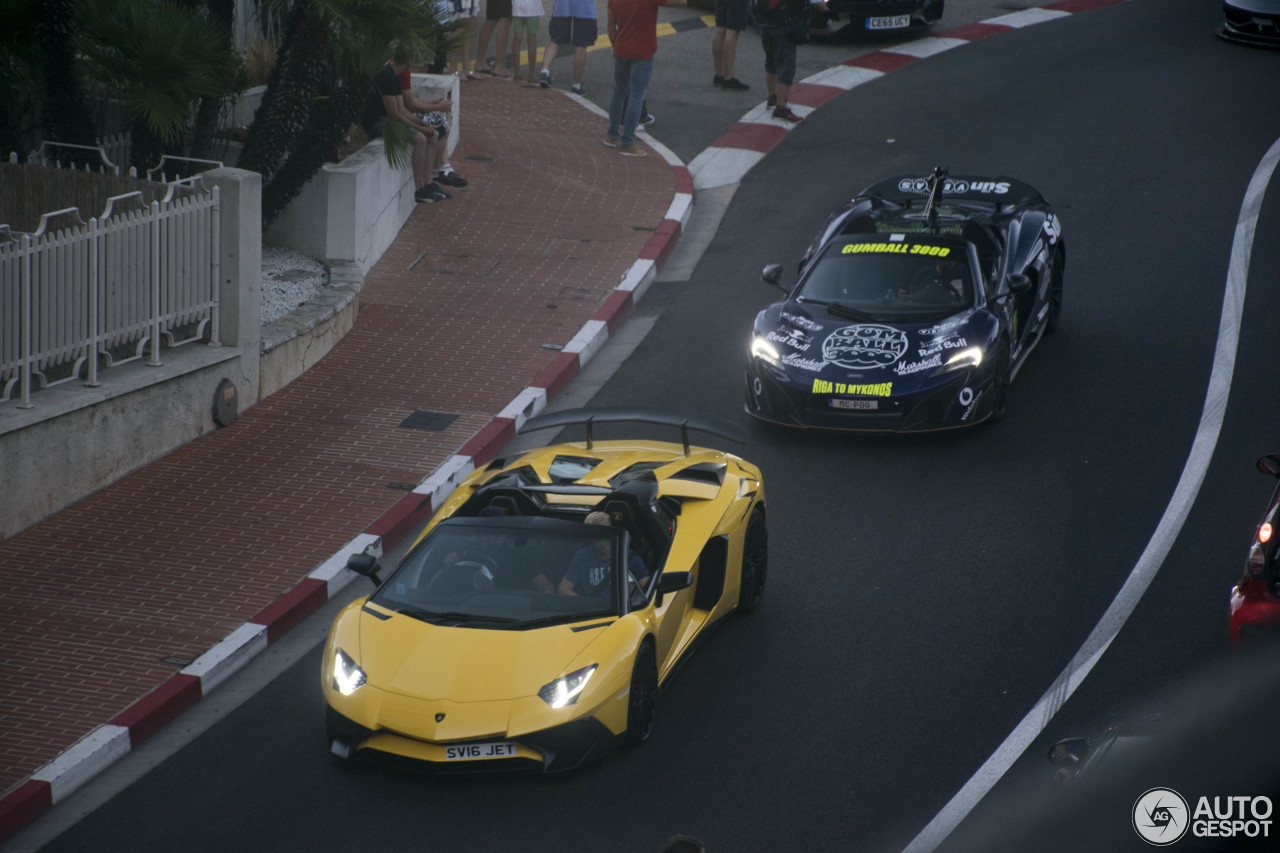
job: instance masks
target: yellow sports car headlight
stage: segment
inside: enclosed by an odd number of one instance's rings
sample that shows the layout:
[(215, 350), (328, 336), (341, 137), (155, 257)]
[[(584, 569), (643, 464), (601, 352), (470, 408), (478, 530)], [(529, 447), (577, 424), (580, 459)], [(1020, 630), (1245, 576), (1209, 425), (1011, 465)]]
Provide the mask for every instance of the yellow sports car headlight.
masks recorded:
[(562, 708), (575, 703), (590, 678), (598, 666), (594, 664), (563, 676), (544, 686), (539, 690), (538, 695), (553, 708)]
[(333, 688), (343, 695), (350, 695), (366, 683), (367, 679), (365, 673), (352, 658), (339, 648), (336, 652), (333, 667)]

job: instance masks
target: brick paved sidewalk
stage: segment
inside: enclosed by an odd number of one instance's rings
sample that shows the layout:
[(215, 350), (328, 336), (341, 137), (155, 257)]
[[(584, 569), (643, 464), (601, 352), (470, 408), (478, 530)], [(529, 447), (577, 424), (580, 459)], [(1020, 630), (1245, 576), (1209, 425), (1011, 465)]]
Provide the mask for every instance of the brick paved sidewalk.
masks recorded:
[[(121, 721), (123, 712), (304, 579), (313, 569), (389, 511), (565, 353), (560, 352), (614, 293), (614, 288), (662, 227), (681, 173), (659, 157), (623, 158), (600, 143), (606, 121), (564, 93), (486, 79), (462, 84), (462, 137), (452, 163), (472, 183), (446, 202), (418, 206), (395, 243), (367, 278), (356, 328), (319, 364), (286, 389), (244, 412), (233, 425), (203, 438), (0, 544), (0, 798), (101, 724)], [(444, 414), (453, 420), (439, 430), (399, 426), (416, 411)]]

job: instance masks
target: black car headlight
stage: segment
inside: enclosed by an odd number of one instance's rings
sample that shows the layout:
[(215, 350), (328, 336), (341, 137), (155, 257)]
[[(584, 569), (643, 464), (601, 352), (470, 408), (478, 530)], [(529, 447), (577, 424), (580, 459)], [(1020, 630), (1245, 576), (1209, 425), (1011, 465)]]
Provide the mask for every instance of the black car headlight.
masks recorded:
[(332, 676), (332, 687), (342, 695), (350, 695), (367, 683), (366, 674), (351, 657), (339, 648), (335, 653)]
[(778, 366), (781, 356), (773, 344), (763, 337), (757, 336), (753, 338), (751, 345), (751, 353), (752, 357), (760, 360), (772, 366)]
[(950, 355), (947, 360), (930, 375), (937, 376), (948, 374), (961, 370), (980, 366), (983, 360), (983, 350), (979, 347), (968, 347)]
[(538, 695), (553, 708), (562, 708), (575, 703), (592, 675), (598, 666), (594, 664), (563, 676), (544, 686), (538, 691)]

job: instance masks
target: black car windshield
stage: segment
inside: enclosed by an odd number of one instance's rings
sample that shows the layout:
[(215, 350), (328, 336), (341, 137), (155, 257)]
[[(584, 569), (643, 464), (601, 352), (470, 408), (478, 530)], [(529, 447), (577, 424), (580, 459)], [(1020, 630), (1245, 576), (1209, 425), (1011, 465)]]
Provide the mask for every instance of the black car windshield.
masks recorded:
[[(452, 519), (442, 523), (418, 545), (369, 600), (373, 604), (435, 624), (494, 629), (517, 629), (618, 614), (620, 597), (616, 586), (620, 552), (626, 540), (622, 529), (549, 519), (476, 519)], [(632, 558), (629, 574), (642, 584), (649, 579), (638, 558)]]
[(812, 266), (797, 296), (800, 301), (825, 307), (831, 314), (859, 319), (906, 320), (953, 313), (972, 307), (975, 302), (968, 244), (959, 240), (915, 235), (887, 234), (833, 241)]

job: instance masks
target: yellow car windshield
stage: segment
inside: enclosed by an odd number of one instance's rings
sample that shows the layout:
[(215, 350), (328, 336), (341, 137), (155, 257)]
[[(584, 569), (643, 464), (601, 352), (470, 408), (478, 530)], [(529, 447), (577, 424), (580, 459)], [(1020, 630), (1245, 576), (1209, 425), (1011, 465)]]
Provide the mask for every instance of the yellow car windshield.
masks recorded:
[(620, 529), (547, 519), (504, 520), (500, 519), (467, 519), (461, 524), (442, 523), (407, 556), (397, 569), (370, 599), (374, 604), (436, 624), (497, 629), (519, 629), (617, 614), (622, 601), (616, 584), (623, 533)]

